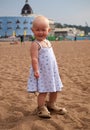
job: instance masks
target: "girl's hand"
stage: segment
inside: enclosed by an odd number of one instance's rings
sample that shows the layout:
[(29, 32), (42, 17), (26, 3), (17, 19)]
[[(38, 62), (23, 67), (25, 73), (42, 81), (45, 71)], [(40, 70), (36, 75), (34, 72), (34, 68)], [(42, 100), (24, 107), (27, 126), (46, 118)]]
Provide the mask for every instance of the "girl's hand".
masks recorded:
[(37, 78), (39, 78), (39, 71), (35, 71), (37, 72), (34, 72), (34, 76)]

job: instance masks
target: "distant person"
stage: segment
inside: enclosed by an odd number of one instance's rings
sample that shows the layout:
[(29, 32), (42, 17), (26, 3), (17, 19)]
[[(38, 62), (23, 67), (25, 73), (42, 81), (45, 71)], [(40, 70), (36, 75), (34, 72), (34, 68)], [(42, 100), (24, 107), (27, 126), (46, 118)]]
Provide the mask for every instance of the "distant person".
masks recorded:
[[(57, 97), (58, 92), (60, 92), (61, 91), (63, 86), (61, 80), (59, 76), (59, 73), (57, 64), (56, 60), (51, 44), (46, 38), (50, 30), (49, 21), (46, 17), (42, 16), (37, 16), (34, 20), (32, 26), (32, 30), (34, 34), (35, 38), (35, 39), (31, 44), (30, 52), (31, 54), (31, 58), (32, 64), (30, 70), (30, 75), (28, 81), (28, 92), (37, 92), (39, 93), (37, 97), (38, 106), (36, 112), (36, 113), (39, 117), (43, 117), (50, 118), (51, 116), (50, 112), (52, 111), (61, 114), (65, 114), (66, 111), (65, 108), (60, 108), (55, 105), (55, 104)], [(47, 102), (46, 99), (47, 93), (49, 93), (49, 99)]]
[(24, 36), (22, 35), (20, 36), (21, 44), (24, 42)]
[(77, 39), (76, 35), (75, 34), (74, 41), (78, 40)]

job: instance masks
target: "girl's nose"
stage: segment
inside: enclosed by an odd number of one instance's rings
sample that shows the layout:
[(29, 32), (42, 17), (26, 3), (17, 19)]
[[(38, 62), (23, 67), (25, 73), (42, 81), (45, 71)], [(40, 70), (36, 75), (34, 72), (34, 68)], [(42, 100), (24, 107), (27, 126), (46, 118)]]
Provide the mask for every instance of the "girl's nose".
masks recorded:
[(43, 32), (42, 31), (38, 32), (42, 34)]

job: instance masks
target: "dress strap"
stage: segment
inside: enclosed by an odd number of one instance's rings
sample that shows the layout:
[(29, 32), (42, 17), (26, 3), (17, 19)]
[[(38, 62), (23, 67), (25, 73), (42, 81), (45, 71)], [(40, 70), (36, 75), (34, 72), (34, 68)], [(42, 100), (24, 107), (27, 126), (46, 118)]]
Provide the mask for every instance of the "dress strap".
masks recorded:
[(42, 48), (41, 44), (36, 40), (35, 41), (40, 47), (41, 48)]
[(50, 49), (51, 46), (52, 48), (52, 46), (49, 40), (45, 39), (44, 43), (45, 42), (48, 43)]

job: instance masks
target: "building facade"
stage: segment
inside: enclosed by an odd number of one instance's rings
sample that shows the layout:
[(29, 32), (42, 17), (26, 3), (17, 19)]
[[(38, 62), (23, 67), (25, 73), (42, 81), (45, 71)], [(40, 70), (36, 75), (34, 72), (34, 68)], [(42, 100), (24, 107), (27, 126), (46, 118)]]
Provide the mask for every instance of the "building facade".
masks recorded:
[(25, 35), (29, 36), (27, 35), (32, 35), (31, 26), (32, 26), (32, 22), (34, 18), (33, 11), (31, 7), (28, 3), (28, 0), (26, 0), (25, 3), (25, 4), (21, 10), (21, 16), (8, 16), (8, 17), (6, 16), (0, 17), (0, 37), (8, 37), (14, 35), (18, 36), (21, 35)]
[(35, 17), (26, 17), (28, 16), (22, 17), (15, 16), (13, 17), (0, 17), (0, 36), (3, 37), (8, 37), (14, 35), (18, 36), (21, 35), (32, 35), (31, 26), (32, 26), (32, 22), (34, 18)]
[[(33, 34), (31, 30), (33, 20), (37, 15), (38, 14), (34, 14), (32, 9), (30, 5), (28, 4), (28, 0), (26, 0), (25, 3), (25, 4), (21, 10), (21, 16), (8, 16), (8, 17), (6, 16), (0, 17), (0, 37), (9, 37), (13, 35), (16, 36), (26, 35), (27, 36), (32, 36)], [(54, 25), (54, 21), (50, 19), (49, 21), (50, 21), (51, 30), (50, 35), (53, 35)]]

